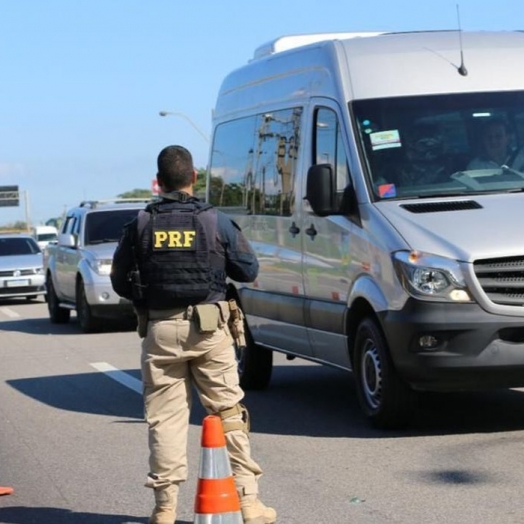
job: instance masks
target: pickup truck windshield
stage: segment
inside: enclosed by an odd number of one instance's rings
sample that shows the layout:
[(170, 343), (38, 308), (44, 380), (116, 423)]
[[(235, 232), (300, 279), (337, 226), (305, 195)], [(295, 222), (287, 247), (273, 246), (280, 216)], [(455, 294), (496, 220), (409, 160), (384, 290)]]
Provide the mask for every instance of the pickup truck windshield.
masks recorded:
[(350, 109), (354, 116), (369, 184), (375, 200), (465, 195), (484, 193), (524, 191), (524, 91), (514, 92), (471, 93), (363, 100), (350, 103)]
[(139, 209), (121, 209), (123, 210), (97, 211), (88, 213), (86, 217), (85, 230), (85, 245), (90, 245), (104, 243), (115, 242), (119, 241), (123, 231), (124, 225), (131, 221), (137, 216)]

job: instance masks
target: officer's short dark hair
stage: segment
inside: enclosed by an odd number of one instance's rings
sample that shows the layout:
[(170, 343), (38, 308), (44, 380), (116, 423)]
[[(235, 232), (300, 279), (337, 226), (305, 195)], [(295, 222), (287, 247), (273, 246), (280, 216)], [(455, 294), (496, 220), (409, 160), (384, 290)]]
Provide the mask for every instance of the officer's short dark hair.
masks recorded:
[(157, 176), (158, 180), (162, 183), (167, 191), (175, 191), (187, 187), (191, 184), (194, 170), (192, 155), (184, 146), (175, 145), (165, 147), (159, 154), (157, 161), (158, 171)]

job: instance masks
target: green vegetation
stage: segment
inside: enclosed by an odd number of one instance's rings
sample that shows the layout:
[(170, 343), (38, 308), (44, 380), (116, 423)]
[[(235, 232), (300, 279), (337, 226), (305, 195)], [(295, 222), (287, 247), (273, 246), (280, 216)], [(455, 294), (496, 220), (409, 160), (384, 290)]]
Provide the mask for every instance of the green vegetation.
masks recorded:
[(117, 198), (150, 198), (154, 195), (152, 195), (152, 190), (148, 189), (133, 189), (133, 190), (122, 193), (118, 195), (117, 194)]
[(3, 225), (0, 226), (0, 232), (28, 232), (29, 228), (26, 222), (24, 221), (16, 221), (16, 222)]

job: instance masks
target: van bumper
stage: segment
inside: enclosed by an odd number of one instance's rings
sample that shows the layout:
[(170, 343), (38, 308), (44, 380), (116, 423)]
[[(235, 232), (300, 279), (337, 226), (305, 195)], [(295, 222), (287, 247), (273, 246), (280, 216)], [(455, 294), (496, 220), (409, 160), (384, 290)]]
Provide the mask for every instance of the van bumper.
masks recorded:
[[(415, 389), (438, 391), (452, 391), (524, 386), (524, 317), (492, 315), (476, 304), (451, 304), (427, 303), (410, 299), (402, 311), (389, 311), (382, 318), (383, 327), (395, 367), (402, 377)], [(435, 337), (436, 346), (425, 350), (420, 343), (421, 337)]]

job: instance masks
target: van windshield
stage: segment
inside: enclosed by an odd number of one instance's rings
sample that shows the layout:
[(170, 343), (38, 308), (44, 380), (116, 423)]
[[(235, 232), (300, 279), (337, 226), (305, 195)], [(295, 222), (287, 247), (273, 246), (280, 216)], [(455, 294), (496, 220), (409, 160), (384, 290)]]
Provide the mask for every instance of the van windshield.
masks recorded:
[(497, 192), (511, 192), (524, 191), (524, 91), (514, 92), (470, 93), (365, 100), (350, 102), (350, 109), (354, 115), (369, 183), (375, 199), (416, 198)]
[(41, 233), (37, 235), (37, 240), (40, 241), (52, 241), (57, 240), (57, 234), (55, 233)]

